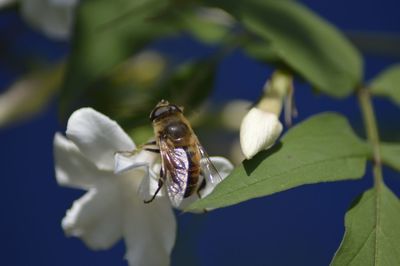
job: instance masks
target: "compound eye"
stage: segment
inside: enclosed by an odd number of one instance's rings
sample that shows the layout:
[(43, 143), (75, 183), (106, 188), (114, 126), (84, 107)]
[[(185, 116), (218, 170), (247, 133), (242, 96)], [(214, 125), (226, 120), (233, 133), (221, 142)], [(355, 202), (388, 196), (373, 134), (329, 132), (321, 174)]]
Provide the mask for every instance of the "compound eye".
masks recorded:
[(167, 107), (161, 107), (157, 109), (154, 114), (155, 117), (161, 116), (163, 114), (168, 112), (169, 110), (169, 108)]
[(150, 119), (153, 120), (163, 115), (164, 114), (169, 112), (169, 107), (167, 106), (162, 106), (164, 107), (160, 107), (154, 110), (151, 114)]
[(179, 107), (175, 105), (171, 105), (172, 110), (175, 112), (181, 112), (182, 113), (181, 107), (180, 109)]

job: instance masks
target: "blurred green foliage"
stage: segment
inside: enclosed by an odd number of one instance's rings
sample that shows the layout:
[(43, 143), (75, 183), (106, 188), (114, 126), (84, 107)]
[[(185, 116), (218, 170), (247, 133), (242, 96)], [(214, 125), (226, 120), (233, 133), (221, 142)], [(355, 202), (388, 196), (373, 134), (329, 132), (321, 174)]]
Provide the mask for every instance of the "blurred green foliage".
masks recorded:
[[(119, 0), (111, 2), (104, 0), (82, 1), (77, 10), (74, 34), (64, 82), (62, 89), (60, 110), (62, 117), (67, 118), (72, 111), (79, 107), (90, 105), (114, 118), (128, 130), (147, 122), (147, 116), (157, 101), (163, 98), (170, 99), (189, 110), (194, 109), (207, 99), (213, 88), (214, 77), (219, 61), (235, 49), (242, 49), (257, 60), (288, 69), (304, 79), (317, 89), (331, 96), (338, 97), (349, 95), (362, 78), (362, 64), (359, 54), (343, 35), (328, 23), (300, 4), (293, 1), (256, 0), (242, 1), (163, 1), (147, 0), (137, 1)], [(184, 62), (179, 66), (171, 66), (167, 59), (165, 68), (151, 81), (144, 85), (129, 79), (125, 84), (114, 82), (122, 72), (120, 66), (127, 66), (126, 62), (141, 53), (150, 44), (161, 37), (176, 36), (183, 33), (188, 33), (201, 42), (218, 47), (215, 53), (208, 58), (200, 58), (190, 62)]]
[(393, 101), (395, 104), (400, 105), (400, 65), (394, 65), (386, 69), (371, 81), (370, 88), (371, 86), (371, 92), (376, 95), (386, 97)]

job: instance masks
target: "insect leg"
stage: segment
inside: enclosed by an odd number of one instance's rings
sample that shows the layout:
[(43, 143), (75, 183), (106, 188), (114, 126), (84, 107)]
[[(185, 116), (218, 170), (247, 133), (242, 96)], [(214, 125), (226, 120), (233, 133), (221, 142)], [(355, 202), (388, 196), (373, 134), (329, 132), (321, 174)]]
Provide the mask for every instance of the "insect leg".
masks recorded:
[[(160, 153), (160, 149), (158, 148), (156, 140), (151, 140), (153, 141), (150, 141), (140, 146), (142, 149), (147, 151), (156, 153)], [(157, 148), (154, 148), (155, 147)]]
[(160, 153), (160, 149), (146, 148), (143, 149), (150, 152), (159, 153)]
[[(204, 179), (203, 179), (199, 187), (196, 192), (196, 193), (200, 200), (202, 198), (200, 192), (201, 190), (205, 188), (206, 184), (206, 180)], [(205, 209), (203, 209), (203, 213), (207, 213), (208, 211)]]
[(157, 189), (150, 200), (144, 200), (144, 204), (145, 202), (146, 204), (152, 202), (155, 198), (161, 189), (164, 183), (163, 179), (160, 178), (158, 182), (158, 187)]
[(150, 151), (148, 152), (160, 153), (160, 151), (155, 140), (151, 141), (150, 141), (139, 146), (135, 149), (131, 151), (117, 151), (113, 154), (121, 154), (127, 157), (130, 157), (138, 153), (143, 150)]
[(164, 183), (165, 176), (165, 172), (163, 168), (164, 167), (161, 167), (160, 172), (160, 179), (158, 181), (158, 187), (154, 194), (150, 200), (144, 200), (144, 204), (145, 202), (146, 204), (152, 202), (161, 189)]

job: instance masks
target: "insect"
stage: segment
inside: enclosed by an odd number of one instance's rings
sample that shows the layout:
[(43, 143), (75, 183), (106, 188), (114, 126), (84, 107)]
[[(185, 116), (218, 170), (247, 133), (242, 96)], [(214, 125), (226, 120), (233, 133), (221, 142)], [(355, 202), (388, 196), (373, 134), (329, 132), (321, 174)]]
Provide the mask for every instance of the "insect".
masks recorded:
[(164, 184), (166, 185), (169, 198), (174, 206), (179, 206), (183, 199), (190, 197), (196, 193), (200, 198), (200, 191), (206, 186), (207, 182), (212, 183), (217, 183), (221, 181), (221, 177), (202, 146), (192, 129), (188, 120), (183, 116), (183, 109), (162, 99), (152, 111), (149, 118), (152, 122), (155, 135), (155, 141), (147, 144), (156, 145), (157, 149), (145, 148), (146, 150), (160, 153), (161, 161), (160, 177), (157, 189), (151, 199), (145, 201), (146, 204), (152, 202)]

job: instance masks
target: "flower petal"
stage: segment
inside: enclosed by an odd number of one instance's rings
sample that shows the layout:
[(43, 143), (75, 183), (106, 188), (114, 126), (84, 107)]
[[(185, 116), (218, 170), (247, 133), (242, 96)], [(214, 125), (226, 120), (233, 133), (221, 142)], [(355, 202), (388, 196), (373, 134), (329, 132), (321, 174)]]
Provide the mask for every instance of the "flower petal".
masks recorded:
[(7, 7), (7, 6), (12, 4), (16, 2), (16, 0), (0, 0), (0, 9)]
[(232, 171), (234, 167), (232, 163), (227, 159), (223, 157), (217, 156), (214, 156), (210, 157), (210, 159), (213, 164), (216, 168), (222, 179), (222, 180), (226, 178)]
[(125, 256), (128, 261), (130, 266), (166, 266), (170, 265), (170, 255), (175, 242), (176, 232), (176, 223), (174, 215), (168, 199), (166, 197), (158, 198), (149, 204), (145, 204), (135, 196), (131, 195), (130, 202), (135, 203), (131, 208), (127, 208), (124, 223), (124, 237), (127, 247), (127, 251)]
[(207, 182), (206, 181), (206, 186), (200, 191), (199, 192), (202, 198), (203, 198), (210, 194), (219, 183), (229, 175), (232, 171), (234, 167), (231, 162), (227, 159), (223, 157), (210, 157), (211, 161), (218, 171), (219, 174), (222, 179), (222, 180), (213, 183)]
[[(143, 177), (138, 189), (139, 197), (143, 200), (148, 200), (152, 198), (158, 188), (158, 183), (160, 168), (160, 163), (155, 163), (159, 157), (157, 154), (143, 150), (139, 153), (135, 155), (131, 156), (127, 156), (122, 153), (117, 153), (115, 156), (115, 173), (120, 174), (125, 173), (129, 171), (136, 171), (140, 170), (143, 171)], [(164, 190), (162, 189), (157, 193), (157, 197), (160, 197), (164, 195)]]
[(114, 171), (116, 174), (120, 174), (126, 172), (135, 168), (152, 165), (159, 157), (154, 153), (143, 150), (143, 151), (133, 155), (126, 155), (123, 153), (119, 153), (117, 152), (114, 157), (115, 162)]
[[(212, 178), (205, 176), (205, 186), (206, 187), (202, 188), (199, 192), (202, 199), (212, 192), (215, 187), (224, 179), (228, 176), (233, 169), (234, 168), (231, 162), (227, 159), (223, 157), (210, 157), (210, 162), (214, 165), (216, 169), (218, 174), (217, 174), (213, 172), (206, 171), (205, 172), (203, 167), (203, 175), (207, 175), (207, 174), (211, 175)], [(215, 178), (215, 176), (219, 177), (218, 176), (221, 178)]]
[(104, 115), (90, 108), (83, 108), (74, 112), (69, 119), (67, 127), (67, 135), (78, 147), (83, 154), (90, 160), (97, 165), (98, 169), (110, 170), (114, 170), (114, 156), (115, 152), (124, 151), (133, 151), (136, 147), (129, 137), (116, 122)]
[(95, 250), (106, 249), (115, 244), (122, 237), (122, 227), (121, 216), (122, 214), (120, 197), (118, 187), (111, 185), (105, 185), (90, 189), (83, 197), (75, 201), (71, 209), (67, 211), (66, 215), (62, 221), (62, 226), (67, 236), (73, 236), (81, 238), (87, 246)]
[(130, 170), (135, 169), (133, 168), (144, 167), (142, 168), (148, 167), (148, 163), (146, 162), (137, 161), (134, 156), (124, 156), (124, 155), (120, 153), (116, 153), (114, 158), (115, 162), (114, 171), (115, 174), (121, 174)]
[(93, 163), (84, 157), (75, 144), (64, 137), (60, 134), (56, 133), (53, 141), (55, 162), (55, 167), (56, 179), (59, 185), (70, 187), (87, 189), (94, 186), (102, 178), (109, 177), (112, 173), (99, 170), (97, 168)]
[(243, 118), (240, 131), (240, 140), (241, 146), (243, 153), (247, 159), (251, 158), (261, 150), (267, 149), (273, 145), (279, 136), (282, 131), (283, 127), (278, 118), (276, 114), (264, 111), (257, 108), (252, 108), (244, 118)]
[[(215, 156), (216, 157), (210, 157), (210, 159), (213, 164), (218, 171), (219, 175), (223, 179), (216, 182), (211, 183), (207, 181), (205, 187), (201, 190), (199, 191), (201, 198), (204, 198), (210, 194), (220, 182), (226, 178), (232, 171), (234, 167), (232, 163), (227, 159), (223, 157), (219, 157)], [(178, 207), (178, 209), (183, 210), (185, 210), (188, 206), (200, 198), (198, 196), (196, 193), (191, 196), (187, 198), (184, 199)], [(198, 211), (190, 211), (193, 212), (200, 212)]]
[[(160, 172), (160, 164), (154, 164), (152, 168), (148, 168), (146, 169), (147, 171), (140, 184), (139, 189), (139, 197), (143, 200), (148, 200), (152, 198), (156, 192), (158, 188), (159, 184), (158, 180), (160, 178), (158, 174), (156, 174)], [(165, 195), (165, 189), (162, 189), (157, 193), (156, 198), (161, 197)]]
[(66, 40), (69, 38), (71, 31), (72, 23), (74, 19), (74, 13), (75, 5), (61, 5), (50, 0), (21, 0), (21, 9), (24, 19), (34, 27), (40, 30), (45, 33), (49, 37), (61, 40)]

